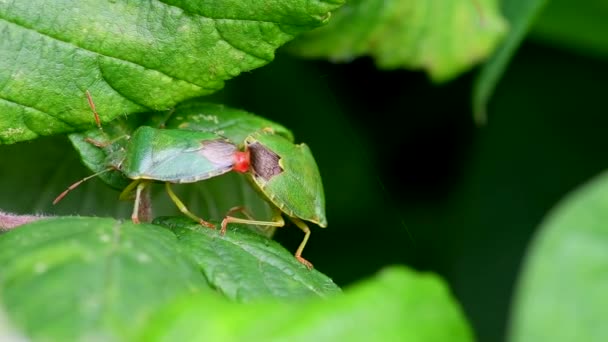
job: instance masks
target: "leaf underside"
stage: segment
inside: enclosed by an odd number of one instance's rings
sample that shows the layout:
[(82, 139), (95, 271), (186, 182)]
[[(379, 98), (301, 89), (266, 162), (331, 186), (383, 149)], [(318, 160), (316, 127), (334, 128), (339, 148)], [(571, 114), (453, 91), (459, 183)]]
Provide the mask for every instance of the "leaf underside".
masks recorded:
[(329, 24), (304, 35), (289, 45), (292, 51), (298, 55), (316, 58), (325, 57), (335, 61), (346, 62), (360, 56), (368, 55), (373, 57), (378, 67), (385, 69), (405, 68), (410, 69), (422, 69), (428, 72), (433, 80), (439, 82), (448, 80), (467, 70), (490, 54), (506, 30), (506, 24), (498, 10), (498, 2), (494, 0), (463, 1), (457, 0), (429, 1), (397, 0), (353, 0), (337, 11)]
[(273, 0), (261, 2), (243, 2), (235, 0), (219, 0), (200, 2), (181, 0), (156, 0), (140, 2), (104, 0), (31, 0), (33, 1), (0, 1), (0, 143), (12, 143), (47, 135), (84, 129), (95, 124), (84, 91), (90, 90), (103, 121), (110, 121), (117, 116), (141, 111), (166, 109), (186, 99), (212, 93), (222, 88), (225, 80), (273, 61), (275, 50), (298, 34), (322, 25), (329, 19), (329, 12), (340, 5), (342, 1)]

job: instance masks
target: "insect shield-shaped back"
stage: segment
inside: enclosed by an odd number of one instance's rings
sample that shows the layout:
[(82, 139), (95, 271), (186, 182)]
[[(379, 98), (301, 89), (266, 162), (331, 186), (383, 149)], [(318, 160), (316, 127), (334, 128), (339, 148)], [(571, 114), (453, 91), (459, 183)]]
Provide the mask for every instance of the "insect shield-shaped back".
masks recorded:
[(315, 223), (322, 227), (327, 225), (325, 213), (325, 201), (322, 183), (318, 168), (310, 150), (306, 144), (295, 145), (284, 137), (264, 131), (259, 131), (247, 137), (245, 143), (251, 155), (251, 174), (253, 181), (259, 189), (271, 202), (288, 215)]
[(289, 141), (294, 142), (293, 134), (284, 126), (243, 110), (233, 108), (219, 104), (208, 103), (197, 100), (193, 100), (181, 104), (177, 106), (173, 114), (166, 123), (165, 128), (175, 128), (189, 130), (211, 132), (224, 137), (238, 145), (242, 144), (246, 138), (253, 132), (266, 128), (271, 128), (276, 134), (286, 137)]
[(237, 151), (237, 146), (211, 132), (203, 132), (167, 129), (159, 129), (143, 126), (135, 131), (127, 147), (126, 159), (123, 165), (123, 171), (130, 179), (145, 179), (175, 183), (190, 183), (210, 178), (231, 171), (234, 164), (234, 156)]

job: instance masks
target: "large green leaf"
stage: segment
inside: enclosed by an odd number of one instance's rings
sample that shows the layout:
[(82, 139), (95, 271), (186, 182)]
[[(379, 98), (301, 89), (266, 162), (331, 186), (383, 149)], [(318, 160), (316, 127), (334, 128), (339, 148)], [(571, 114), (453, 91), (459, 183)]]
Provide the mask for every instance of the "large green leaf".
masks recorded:
[(109, 219), (62, 218), (41, 220), (0, 235), (0, 302), (9, 319), (21, 330), (31, 337), (47, 340), (126, 339), (161, 305), (179, 295), (189, 294), (209, 288), (205, 279), (189, 259), (180, 254), (176, 238), (167, 230), (151, 225), (136, 226), (130, 223), (122, 223)]
[(603, 175), (570, 196), (553, 211), (543, 223), (538, 234), (531, 245), (519, 283), (512, 316), (511, 342), (537, 341), (608, 341), (608, 327), (605, 323), (605, 319), (608, 315), (608, 298), (606, 291), (608, 284), (608, 173)]
[(507, 36), (501, 44), (483, 66), (480, 71), (475, 82), (473, 94), (473, 101), (474, 117), (478, 123), (484, 123), (486, 120), (486, 106), (500, 79), (505, 70), (508, 63), (528, 32), (531, 26), (542, 9), (548, 0), (507, 0), (503, 2), (503, 13), (509, 21), (511, 29)]
[(92, 115), (85, 97), (85, 90), (90, 90), (103, 120), (108, 121), (120, 115), (154, 109), (166, 109), (187, 98), (208, 94), (222, 88), (224, 81), (241, 73), (264, 65), (273, 59), (275, 50), (298, 34), (321, 25), (329, 19), (329, 12), (341, 4), (341, 0), (314, 1), (300, 0), (275, 0), (244, 2), (233, 0), (194, 1), (178, 0), (151, 1), (97, 0), (33, 0), (0, 2), (0, 106), (0, 143), (10, 143), (92, 126)]
[(147, 224), (138, 225), (102, 218), (64, 218), (42, 220), (16, 228), (0, 236), (0, 313), (4, 311), (14, 327), (28, 336), (44, 340), (66, 340), (93, 338), (116, 340), (131, 339), (134, 332), (144, 326), (152, 313), (158, 310), (160, 306), (178, 296), (188, 296), (196, 292), (214, 289), (232, 299), (243, 301), (259, 300), (265, 298), (299, 299), (337, 294), (341, 291), (330, 279), (316, 271), (310, 271), (278, 244), (239, 226), (232, 226), (224, 237), (217, 231), (190, 224), (178, 219), (164, 220), (178, 236), (179, 240), (170, 231), (159, 226)]
[(253, 233), (243, 225), (230, 224), (227, 232), (223, 237), (219, 236), (217, 231), (202, 227), (185, 218), (156, 219), (155, 223), (162, 224), (171, 228), (177, 236), (185, 254), (191, 256), (199, 266), (212, 286), (229, 298), (246, 302), (263, 298), (297, 298), (313, 296), (327, 297), (340, 292), (339, 288), (326, 276), (315, 270), (310, 270), (296, 260), (294, 256), (277, 243), (257, 234)]
[(142, 341), (327, 341), (392, 341), (457, 342), (473, 340), (471, 331), (459, 307), (452, 298), (444, 283), (435, 276), (415, 273), (401, 266), (386, 269), (373, 278), (348, 288), (343, 295), (325, 300), (321, 299), (291, 303), (267, 301), (250, 304), (231, 303), (210, 295), (198, 295), (177, 302), (157, 316), (144, 331)]
[(293, 52), (306, 57), (326, 57), (336, 61), (349, 61), (359, 56), (366, 55), (373, 56), (379, 68), (392, 69), (398, 68), (425, 69), (435, 81), (445, 81), (468, 69), (491, 53), (507, 27), (498, 12), (497, 0), (483, 0), (469, 1), (453, 0), (431, 1), (403, 0), (353, 0), (337, 11), (328, 25), (302, 36), (290, 46)]

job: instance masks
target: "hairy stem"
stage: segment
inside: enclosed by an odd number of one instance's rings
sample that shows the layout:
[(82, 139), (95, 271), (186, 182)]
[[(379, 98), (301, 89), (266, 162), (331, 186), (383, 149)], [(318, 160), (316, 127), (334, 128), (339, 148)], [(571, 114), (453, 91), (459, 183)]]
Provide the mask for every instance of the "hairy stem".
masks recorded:
[(14, 228), (30, 222), (36, 221), (42, 219), (47, 218), (47, 216), (37, 215), (20, 215), (9, 213), (7, 213), (0, 211), (0, 233), (8, 231)]

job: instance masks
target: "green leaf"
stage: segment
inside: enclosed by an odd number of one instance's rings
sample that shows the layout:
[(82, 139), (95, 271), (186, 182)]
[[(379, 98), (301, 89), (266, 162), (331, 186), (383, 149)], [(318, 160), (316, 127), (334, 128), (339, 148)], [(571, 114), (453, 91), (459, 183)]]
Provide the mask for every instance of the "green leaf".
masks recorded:
[(608, 341), (608, 327), (605, 323), (605, 317), (608, 317), (608, 297), (605, 292), (608, 287), (608, 190), (608, 174), (605, 173), (569, 196), (552, 211), (542, 224), (539, 232), (532, 243), (525, 261), (524, 270), (519, 281), (512, 318), (511, 341)]
[(178, 218), (158, 220), (172, 228), (179, 240), (168, 230), (155, 225), (123, 223), (112, 219), (90, 218), (48, 218), (22, 226), (0, 236), (0, 262), (3, 266), (0, 275), (0, 314), (4, 311), (17, 332), (21, 331), (30, 337), (47, 340), (70, 340), (94, 337), (105, 339), (131, 339), (134, 332), (146, 325), (151, 314), (170, 301), (202, 291), (214, 289), (232, 299), (245, 302), (270, 298), (295, 300), (311, 297), (327, 297), (341, 293), (340, 289), (327, 277), (315, 270), (309, 270), (277, 243), (238, 225), (231, 225), (226, 235), (222, 237), (218, 231), (192, 224), (186, 219)]
[(162, 312), (143, 330), (142, 341), (208, 341), (410, 341), (446, 341), (457, 342), (473, 340), (472, 333), (458, 305), (452, 298), (445, 284), (435, 276), (427, 274), (419, 274), (402, 267), (392, 267), (385, 270), (375, 277), (348, 288), (343, 295), (294, 303), (263, 301), (250, 304), (232, 303), (210, 295), (197, 295), (177, 302)]
[(11, 326), (2, 309), (0, 307), (0, 341), (8, 341), (15, 342), (28, 341), (28, 339), (17, 331)]
[(111, 219), (77, 218), (43, 219), (0, 235), (0, 302), (10, 321), (30, 337), (45, 340), (128, 339), (133, 332), (145, 323), (149, 316), (160, 306), (177, 296), (198, 292), (209, 288), (204, 278), (193, 264), (179, 252), (179, 246), (175, 237), (167, 229), (145, 224), (136, 226), (130, 223), (121, 223)]
[(608, 32), (608, 22), (605, 20), (608, 15), (608, 3), (604, 0), (589, 0), (575, 4), (568, 0), (552, 0), (536, 21), (531, 33), (532, 38), (545, 41), (552, 44), (567, 48), (590, 55), (604, 58), (608, 57), (608, 43), (606, 39), (606, 32)]
[(479, 123), (484, 123), (486, 120), (486, 110), (487, 104), (509, 61), (519, 46), (530, 29), (532, 24), (548, 0), (507, 0), (503, 2), (503, 12), (505, 16), (509, 21), (511, 29), (507, 36), (493, 54), (485, 63), (481, 69), (475, 81), (473, 93), (473, 107), (475, 120)]
[(318, 58), (325, 57), (335, 61), (349, 61), (359, 56), (368, 55), (372, 56), (380, 68), (386, 69), (405, 68), (426, 70), (435, 81), (445, 81), (468, 69), (491, 53), (505, 31), (506, 24), (498, 12), (496, 0), (461, 1), (457, 0), (429, 1), (399, 0), (352, 0), (337, 12), (328, 25), (302, 36), (290, 46), (292, 51), (302, 56)]
[(322, 25), (329, 19), (329, 12), (341, 5), (341, 0), (316, 1), (298, 0), (278, 0), (243, 2), (235, 0), (190, 1), (174, 0), (143, 2), (100, 0), (33, 0), (0, 2), (0, 29), (2, 36), (0, 45), (0, 143), (10, 143), (93, 126), (94, 121), (85, 96), (85, 90), (90, 90), (103, 121), (108, 121), (120, 115), (149, 110), (166, 109), (186, 99), (211, 93), (222, 88), (225, 81), (243, 72), (265, 65), (273, 59), (275, 50), (298, 34)]
[(267, 298), (299, 298), (313, 296), (327, 297), (341, 292), (331, 279), (316, 270), (310, 270), (296, 260), (294, 256), (277, 243), (262, 236), (251, 232), (247, 225), (229, 224), (227, 233), (222, 237), (217, 231), (202, 227), (185, 218), (159, 218), (154, 222), (171, 228), (178, 237), (182, 250), (198, 264), (211, 285), (229, 298), (246, 302)]

